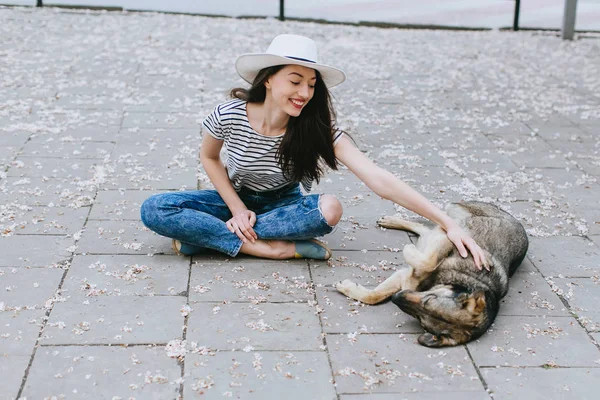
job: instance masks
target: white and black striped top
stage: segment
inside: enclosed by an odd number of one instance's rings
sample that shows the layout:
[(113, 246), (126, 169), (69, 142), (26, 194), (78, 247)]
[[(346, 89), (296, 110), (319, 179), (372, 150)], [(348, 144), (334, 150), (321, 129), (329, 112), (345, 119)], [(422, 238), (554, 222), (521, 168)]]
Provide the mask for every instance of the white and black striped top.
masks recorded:
[[(229, 178), (235, 190), (239, 190), (243, 187), (257, 191), (266, 191), (278, 189), (293, 182), (285, 178), (276, 158), (276, 153), (282, 140), (283, 136), (265, 136), (255, 131), (251, 126), (248, 119), (246, 109), (246, 101), (235, 99), (216, 106), (213, 112), (203, 120), (202, 125), (209, 134), (219, 140), (223, 140), (227, 151), (225, 163)], [(311, 190), (312, 181), (305, 179), (300, 183), (307, 192)], [(342, 131), (337, 130), (334, 135), (334, 146), (343, 135)]]

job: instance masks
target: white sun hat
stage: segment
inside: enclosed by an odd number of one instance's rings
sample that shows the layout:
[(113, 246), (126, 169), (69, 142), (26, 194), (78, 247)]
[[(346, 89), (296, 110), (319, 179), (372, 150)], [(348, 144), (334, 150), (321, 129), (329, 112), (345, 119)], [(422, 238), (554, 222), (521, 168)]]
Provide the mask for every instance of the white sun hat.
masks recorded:
[(326, 86), (330, 88), (342, 83), (346, 78), (344, 72), (339, 69), (319, 63), (316, 43), (311, 39), (303, 36), (287, 34), (282, 34), (274, 38), (265, 53), (258, 53), (244, 54), (238, 57), (235, 64), (236, 69), (239, 75), (247, 82), (252, 84), (259, 71), (265, 68), (278, 65), (299, 65), (314, 69), (320, 72)]

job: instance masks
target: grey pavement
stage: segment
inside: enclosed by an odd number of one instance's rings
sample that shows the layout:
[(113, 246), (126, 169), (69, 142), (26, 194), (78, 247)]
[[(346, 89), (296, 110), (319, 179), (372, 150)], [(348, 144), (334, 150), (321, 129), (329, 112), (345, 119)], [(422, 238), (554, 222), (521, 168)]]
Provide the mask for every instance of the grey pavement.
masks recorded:
[[(243, 20), (176, 15), (0, 8), (0, 387), (0, 399), (208, 399), (216, 398), (380, 400), (397, 399), (593, 399), (600, 387), (600, 39), (593, 35), (567, 44), (549, 32), (460, 32), (384, 29), (269, 20)], [(475, 199), (493, 202), (514, 214), (526, 227), (531, 243), (527, 258), (514, 277), (496, 322), (487, 334), (467, 345), (433, 350), (418, 345), (419, 324), (390, 303), (370, 307), (347, 299), (332, 288), (334, 281), (350, 278), (372, 288), (405, 264), (400, 251), (411, 239), (406, 233), (376, 228), (375, 220), (385, 214), (413, 215), (374, 194), (344, 168), (329, 172), (316, 189), (335, 194), (346, 210), (336, 231), (324, 238), (335, 251), (330, 262), (304, 260), (276, 261), (208, 254), (191, 257), (175, 256), (168, 240), (145, 229), (137, 212), (142, 201), (153, 193), (211, 187), (196, 157), (200, 142), (199, 123), (234, 85), (243, 85), (232, 67), (237, 54), (263, 50), (275, 34), (291, 32), (311, 36), (319, 43), (324, 61), (347, 71), (348, 81), (333, 90), (339, 123), (375, 162), (397, 175), (441, 206), (453, 201)]]

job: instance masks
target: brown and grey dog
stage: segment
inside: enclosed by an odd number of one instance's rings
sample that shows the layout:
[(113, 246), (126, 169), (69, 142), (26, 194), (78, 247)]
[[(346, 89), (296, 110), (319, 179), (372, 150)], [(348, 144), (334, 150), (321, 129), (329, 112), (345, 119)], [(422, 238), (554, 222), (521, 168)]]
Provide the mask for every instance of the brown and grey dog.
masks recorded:
[(384, 217), (377, 222), (383, 227), (413, 232), (419, 235), (417, 243), (405, 245), (403, 252), (408, 268), (399, 270), (373, 290), (369, 290), (348, 280), (335, 284), (337, 290), (352, 298), (368, 304), (376, 304), (391, 297), (393, 302), (405, 312), (418, 319), (426, 332), (418, 338), (420, 344), (430, 347), (450, 346), (465, 343), (482, 335), (490, 326), (498, 313), (500, 301), (508, 292), (508, 280), (523, 260), (528, 248), (528, 238), (522, 225), (511, 215), (488, 203), (476, 202), (450, 204), (445, 211), (476, 241), (486, 254), (490, 271), (477, 269), (472, 257), (463, 258), (440, 227), (430, 228), (422, 224), (393, 217)]

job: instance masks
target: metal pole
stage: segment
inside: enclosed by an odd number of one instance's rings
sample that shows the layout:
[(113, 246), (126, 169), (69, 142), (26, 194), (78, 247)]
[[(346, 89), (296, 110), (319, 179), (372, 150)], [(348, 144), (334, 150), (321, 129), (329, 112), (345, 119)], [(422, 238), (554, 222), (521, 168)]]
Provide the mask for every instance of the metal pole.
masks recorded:
[(280, 21), (284, 21), (285, 20), (284, 13), (284, 0), (280, 0), (280, 12), (279, 17)]
[(518, 31), (519, 29), (519, 24), (520, 4), (520, 0), (516, 0), (515, 7), (514, 15), (513, 28), (514, 31)]
[(43, 3), (42, 0), (37, 0), (37, 2), (36, 6), (39, 7), (43, 7)]
[(577, 0), (565, 0), (565, 4), (564, 11), (562, 29), (562, 38), (566, 40), (572, 40), (574, 35), (575, 27), (576, 12)]

